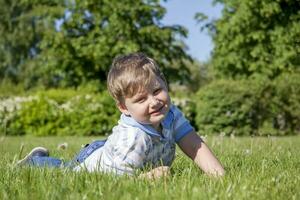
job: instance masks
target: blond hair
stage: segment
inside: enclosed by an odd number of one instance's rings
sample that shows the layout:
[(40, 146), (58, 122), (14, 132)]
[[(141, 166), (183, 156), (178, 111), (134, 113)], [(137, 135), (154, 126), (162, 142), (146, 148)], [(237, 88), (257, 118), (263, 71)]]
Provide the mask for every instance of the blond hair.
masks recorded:
[(148, 87), (151, 81), (154, 78), (158, 77), (163, 80), (167, 88), (167, 83), (165, 78), (163, 74), (159, 69), (157, 63), (152, 59), (142, 53), (133, 53), (127, 55), (119, 56), (114, 59), (112, 65), (108, 74), (107, 83), (108, 89), (110, 93), (117, 103), (122, 103), (126, 97), (130, 98), (140, 91)]

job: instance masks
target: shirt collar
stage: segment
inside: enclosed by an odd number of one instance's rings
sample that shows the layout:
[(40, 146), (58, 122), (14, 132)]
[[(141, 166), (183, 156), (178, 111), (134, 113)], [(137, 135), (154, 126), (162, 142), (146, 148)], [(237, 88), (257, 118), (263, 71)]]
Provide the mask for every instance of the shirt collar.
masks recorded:
[[(139, 128), (146, 132), (148, 134), (152, 136), (161, 137), (161, 136), (156, 129), (151, 126), (152, 125), (147, 124), (143, 124), (138, 122), (134, 119), (131, 117), (124, 114), (122, 114), (120, 120), (127, 125)], [(171, 125), (173, 121), (174, 117), (173, 111), (173, 107), (172, 105), (167, 115), (163, 121), (161, 122), (163, 129), (171, 129)]]

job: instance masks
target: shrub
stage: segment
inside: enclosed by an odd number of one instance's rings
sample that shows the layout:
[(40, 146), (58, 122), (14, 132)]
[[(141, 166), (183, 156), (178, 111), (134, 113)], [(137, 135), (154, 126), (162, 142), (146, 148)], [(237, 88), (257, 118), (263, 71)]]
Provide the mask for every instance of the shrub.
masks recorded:
[(20, 95), (25, 93), (24, 86), (21, 84), (16, 84), (11, 81), (7, 79), (2, 79), (4, 80), (0, 80), (0, 99), (6, 98), (10, 96), (15, 96), (15, 94), (19, 94)]
[(55, 125), (55, 121), (59, 118), (59, 108), (58, 110), (54, 101), (50, 101), (44, 97), (40, 97), (31, 101), (23, 103), (22, 107), (18, 110), (16, 112), (10, 120), (8, 120), (7, 127), (7, 133), (10, 135), (22, 135), (26, 134), (31, 135), (55, 135), (56, 129)]
[(197, 109), (196, 122), (198, 124), (199, 130), (202, 134), (218, 134), (222, 133), (226, 135), (234, 134), (241, 135), (251, 132), (251, 119), (254, 114), (252, 109), (255, 104), (252, 93), (252, 90), (247, 88), (244, 81), (220, 80), (214, 82), (203, 88), (199, 90), (195, 98), (196, 98)]
[(300, 74), (283, 74), (274, 81), (275, 95), (274, 93), (272, 108), (275, 117), (274, 122), (275, 127), (281, 131), (286, 131), (300, 133)]
[(181, 97), (176, 96), (172, 98), (172, 103), (178, 107), (183, 113), (184, 115), (189, 121), (193, 127), (197, 129), (197, 125), (195, 120), (196, 112), (196, 106), (195, 102), (191, 99), (191, 96)]
[(300, 74), (293, 75), (289, 74), (285, 74), (272, 81), (265, 78), (258, 77), (247, 80), (219, 80), (215, 81), (198, 91), (194, 98), (196, 105), (196, 120), (199, 130), (202, 134), (247, 135), (280, 135), (295, 134), (299, 131), (300, 117)]
[[(61, 89), (59, 90), (55, 91), (40, 93), (29, 100), (21, 102), (17, 109), (12, 109), (7, 115), (2, 115), (2, 133), (4, 131), (8, 135), (34, 135), (38, 136), (51, 135), (104, 135), (109, 133), (114, 125), (116, 125), (119, 116), (119, 112), (115, 107), (114, 102), (107, 92), (103, 92), (99, 94), (84, 94), (74, 95), (70, 90), (64, 93)], [(7, 108), (3, 109), (7, 113), (8, 113)], [(60, 95), (55, 93), (59, 91)], [(52, 94), (48, 96), (47, 94)]]
[(62, 118), (63, 122), (70, 125), (65, 126), (57, 135), (106, 135), (110, 133), (112, 128), (116, 125), (119, 118), (119, 112), (116, 107), (113, 100), (106, 91), (100, 94), (102, 95), (90, 95), (78, 96), (70, 100), (68, 104), (64, 104), (66, 108), (70, 110), (68, 112), (64, 112), (64, 116)]

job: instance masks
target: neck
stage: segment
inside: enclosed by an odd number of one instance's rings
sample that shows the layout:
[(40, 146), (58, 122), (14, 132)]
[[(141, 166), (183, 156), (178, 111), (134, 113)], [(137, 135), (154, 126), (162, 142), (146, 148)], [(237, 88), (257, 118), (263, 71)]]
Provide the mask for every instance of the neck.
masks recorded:
[(153, 126), (160, 134), (162, 131), (162, 127), (160, 123), (156, 125), (153, 125)]

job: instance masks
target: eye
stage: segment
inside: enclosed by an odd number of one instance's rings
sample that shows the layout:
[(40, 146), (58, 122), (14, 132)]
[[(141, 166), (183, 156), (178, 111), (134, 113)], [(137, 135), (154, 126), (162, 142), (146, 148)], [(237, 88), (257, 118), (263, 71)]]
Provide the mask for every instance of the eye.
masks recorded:
[(158, 88), (154, 90), (154, 95), (156, 95), (160, 93), (162, 89), (163, 88)]
[(145, 97), (141, 97), (137, 99), (136, 98), (135, 103), (143, 103), (145, 101)]

